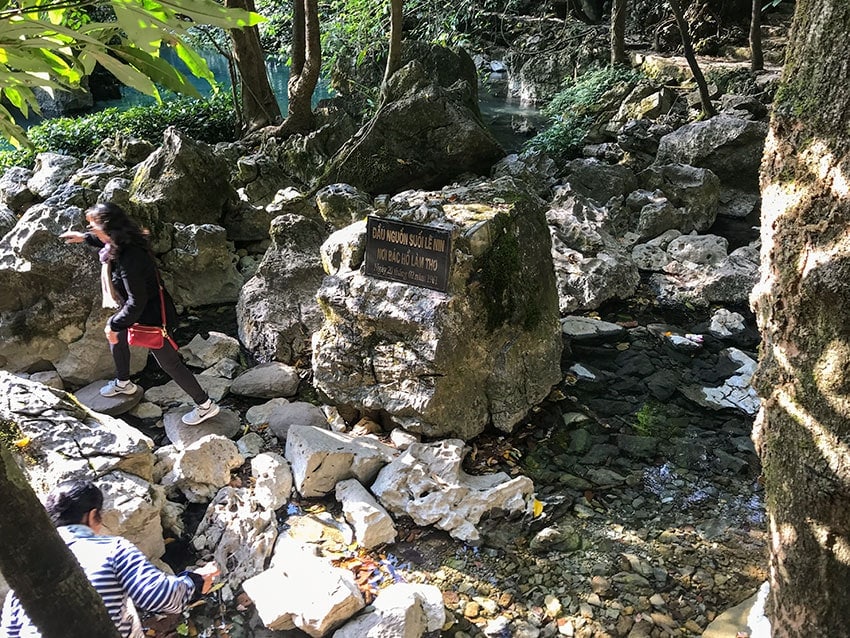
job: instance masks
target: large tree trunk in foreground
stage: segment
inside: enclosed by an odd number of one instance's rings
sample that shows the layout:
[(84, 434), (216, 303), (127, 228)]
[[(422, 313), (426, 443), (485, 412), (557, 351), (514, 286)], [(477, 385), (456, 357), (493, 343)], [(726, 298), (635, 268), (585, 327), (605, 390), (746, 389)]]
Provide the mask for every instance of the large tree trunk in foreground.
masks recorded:
[(850, 3), (845, 0), (798, 0), (782, 78), (777, 95), (762, 168), (761, 277), (752, 297), (763, 339), (756, 385), (764, 400), (754, 434), (763, 465), (770, 536), (770, 593), (767, 612), (775, 638), (846, 636), (850, 625), (850, 393), (850, 143), (850, 67), (847, 63), (846, 35), (850, 30)]
[(0, 519), (0, 570), (11, 588), (15, 591), (29, 617), (40, 630), (44, 638), (119, 638), (118, 631), (109, 617), (100, 595), (94, 590), (74, 556), (59, 536), (42, 505), (31, 488), (3, 442), (0, 442), (0, 501), (3, 505), (4, 512)]
[[(277, 101), (268, 79), (264, 56), (260, 43), (259, 32), (256, 26), (230, 30), (230, 34), (233, 42), (233, 55), (241, 78), (242, 96), (242, 111), (245, 124), (245, 133), (279, 122), (281, 115)], [(224, 0), (225, 7), (242, 9), (255, 12), (254, 0)]]

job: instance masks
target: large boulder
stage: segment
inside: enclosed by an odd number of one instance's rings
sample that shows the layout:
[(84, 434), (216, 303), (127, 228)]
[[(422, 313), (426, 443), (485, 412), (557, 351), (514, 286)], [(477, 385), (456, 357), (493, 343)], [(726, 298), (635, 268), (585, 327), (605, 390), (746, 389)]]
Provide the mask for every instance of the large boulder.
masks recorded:
[(231, 303), (236, 301), (244, 280), (235, 267), (233, 256), (228, 247), (224, 228), (212, 224), (188, 225), (176, 223), (174, 227), (173, 249), (163, 256), (163, 278), (176, 303), (191, 307), (213, 304)]
[(104, 492), (103, 522), (109, 533), (122, 535), (133, 541), (150, 557), (160, 557), (164, 552), (160, 512), (165, 501), (162, 491), (151, 483), (154, 461), (152, 440), (122, 420), (89, 410), (70, 395), (32, 380), (21, 378), (0, 370), (0, 419), (5, 437), (18, 439), (19, 445), (10, 447), (33, 490), (42, 498), (60, 482), (71, 479), (94, 479)]
[(474, 64), (467, 54), (460, 50), (453, 52), (453, 63), (446, 64), (447, 50), (435, 46), (443, 55), (426, 55), (419, 60), (413, 60), (397, 71), (388, 82), (387, 98), (373, 118), (334, 156), (321, 182), (327, 184), (343, 182), (373, 194), (399, 191), (408, 188), (433, 188), (450, 182), (464, 172), (487, 174), (492, 165), (506, 153), (482, 122), (477, 104), (477, 81)]
[(230, 184), (227, 164), (206, 144), (192, 140), (173, 127), (168, 127), (164, 133), (162, 145), (138, 166), (131, 185), (130, 199), (137, 207), (143, 222), (157, 234), (162, 224), (177, 222), (188, 224), (219, 223), (226, 212), (234, 208), (237, 197), (236, 192)]
[[(81, 384), (113, 375), (114, 365), (102, 332), (110, 312), (101, 308), (98, 261), (94, 253), (79, 245), (67, 245), (57, 236), (65, 230), (83, 228), (83, 209), (79, 206), (51, 205), (46, 202), (29, 208), (13, 228), (0, 241), (0, 367), (13, 371), (28, 371), (53, 366), (66, 382)], [(136, 372), (144, 366), (145, 351), (134, 349), (131, 371)]]
[(758, 178), (767, 130), (767, 124), (725, 114), (721, 114), (707, 120), (688, 124), (660, 138), (656, 164), (680, 163), (709, 169), (718, 176), (724, 187), (752, 193), (758, 191)]
[[(326, 321), (313, 338), (314, 386), (334, 403), (383, 411), (404, 428), (430, 436), (474, 437), (490, 424), (509, 432), (531, 407), (544, 398), (560, 377), (561, 340), (550, 238), (542, 200), (508, 177), (430, 192), (404, 192), (392, 198), (382, 218), (422, 224), (449, 231), (452, 244), (446, 292), (365, 275), (362, 250), (337, 251), (347, 258), (325, 264), (331, 269), (317, 296)], [(351, 236), (352, 244), (363, 240), (364, 226), (359, 237)], [(400, 252), (413, 250), (399, 245)]]
[(274, 360), (292, 364), (302, 352), (309, 350), (312, 333), (321, 326), (322, 316), (315, 298), (324, 274), (319, 256), (319, 248), (327, 235), (323, 225), (312, 219), (294, 214), (285, 214), (273, 219), (270, 230), (272, 244), (266, 252), (255, 274), (241, 289), (236, 310), (240, 340), (257, 360), (265, 362)]

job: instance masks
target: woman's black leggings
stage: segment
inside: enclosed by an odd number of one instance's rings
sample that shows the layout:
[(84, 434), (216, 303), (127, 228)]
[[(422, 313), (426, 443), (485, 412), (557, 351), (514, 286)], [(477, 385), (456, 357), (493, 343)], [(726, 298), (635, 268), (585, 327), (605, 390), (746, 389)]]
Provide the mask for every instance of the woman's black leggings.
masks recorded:
[[(178, 353), (167, 339), (162, 348), (150, 350), (159, 365), (192, 399), (197, 404), (204, 403), (209, 397), (200, 385), (195, 376), (187, 367)], [(130, 347), (127, 340), (127, 330), (117, 331), (118, 343), (110, 345), (116, 371), (116, 378), (120, 380), (128, 380), (130, 376)]]

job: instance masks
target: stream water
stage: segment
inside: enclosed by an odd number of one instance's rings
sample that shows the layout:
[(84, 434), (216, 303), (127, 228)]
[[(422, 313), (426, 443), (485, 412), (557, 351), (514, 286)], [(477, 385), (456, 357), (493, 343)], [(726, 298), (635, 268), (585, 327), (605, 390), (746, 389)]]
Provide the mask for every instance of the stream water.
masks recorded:
[[(522, 105), (518, 102), (491, 95), (483, 85), (479, 90), (479, 104), (484, 122), (507, 152), (520, 151), (522, 144), (543, 124), (543, 118), (536, 109)], [(96, 112), (111, 107), (125, 109), (134, 106), (155, 103), (153, 98), (126, 86), (120, 86), (120, 98), (97, 100), (89, 112)], [(266, 64), (270, 83), (275, 94), (282, 113), (287, 113), (287, 85), (289, 78), (289, 66), (277, 60), (269, 59)], [(230, 91), (231, 83), (226, 58), (214, 51), (201, 52), (216, 80), (226, 90)], [(320, 80), (313, 97), (314, 106), (321, 100), (334, 94), (325, 80)], [(205, 81), (186, 73), (189, 80), (202, 95), (209, 95), (211, 88)], [(172, 53), (165, 51), (162, 57), (185, 73), (183, 63)], [(43, 120), (38, 116), (16, 119), (25, 129)]]

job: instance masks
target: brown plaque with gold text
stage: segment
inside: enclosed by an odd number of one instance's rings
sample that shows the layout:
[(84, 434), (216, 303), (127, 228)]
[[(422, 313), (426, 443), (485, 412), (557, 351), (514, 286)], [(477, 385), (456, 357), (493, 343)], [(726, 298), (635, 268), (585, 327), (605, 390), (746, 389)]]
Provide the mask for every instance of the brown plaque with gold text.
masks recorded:
[(445, 292), (447, 290), (451, 256), (451, 233), (447, 230), (378, 217), (368, 216), (367, 221), (367, 234), (365, 254), (365, 271), (367, 275)]

